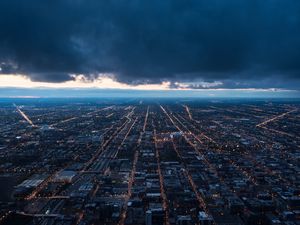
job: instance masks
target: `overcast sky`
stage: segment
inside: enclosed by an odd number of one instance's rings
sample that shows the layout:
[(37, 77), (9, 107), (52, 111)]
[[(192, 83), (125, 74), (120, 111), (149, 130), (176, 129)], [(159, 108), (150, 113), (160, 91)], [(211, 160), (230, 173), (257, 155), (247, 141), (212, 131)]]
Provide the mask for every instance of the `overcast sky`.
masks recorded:
[(275, 89), (300, 90), (300, 0), (294, 0), (153, 0), (149, 1), (127, 0), (111, 0), (107, 1), (95, 0), (0, 0), (0, 86), (17, 86), (18, 79), (26, 79), (28, 87), (34, 87), (41, 83), (45, 86), (52, 86), (57, 83), (69, 85), (69, 83), (94, 87), (104, 80), (110, 79), (110, 88), (144, 86), (148, 88), (167, 85), (169, 89), (249, 89)]

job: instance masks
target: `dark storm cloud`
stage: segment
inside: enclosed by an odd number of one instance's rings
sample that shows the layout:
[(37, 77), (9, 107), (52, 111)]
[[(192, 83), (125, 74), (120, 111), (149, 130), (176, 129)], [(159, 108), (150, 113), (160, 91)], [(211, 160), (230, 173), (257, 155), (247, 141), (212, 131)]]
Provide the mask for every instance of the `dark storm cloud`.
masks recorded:
[[(0, 5), (0, 61), (9, 73), (24, 73), (36, 81), (58, 82), (73, 79), (69, 74), (82, 73), (92, 77), (99, 73), (114, 73), (119, 81), (130, 83), (154, 83), (164, 80), (179, 81), (183, 80), (228, 81), (231, 85), (236, 80), (259, 86), (258, 78), (266, 80), (270, 77), (283, 81), (286, 88), (291, 83), (300, 83), (300, 0), (226, 0), (168, 0), (136, 1), (114, 0), (108, 1), (84, 0), (1, 0)], [(264, 86), (272, 86), (272, 82)]]

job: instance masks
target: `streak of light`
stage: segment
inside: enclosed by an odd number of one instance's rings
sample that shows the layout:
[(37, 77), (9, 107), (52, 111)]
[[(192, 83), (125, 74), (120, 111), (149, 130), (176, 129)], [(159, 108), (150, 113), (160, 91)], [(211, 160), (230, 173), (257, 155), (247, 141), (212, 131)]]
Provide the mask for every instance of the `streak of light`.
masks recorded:
[(161, 171), (160, 162), (160, 156), (157, 145), (156, 130), (155, 128), (154, 130), (154, 140), (156, 152), (157, 163), (158, 167), (158, 172), (160, 184), (160, 191), (162, 198), (162, 204), (165, 214), (165, 225), (170, 225), (169, 218), (169, 209), (168, 202), (164, 187), (164, 179)]
[[(118, 225), (123, 225), (125, 224), (125, 220), (127, 215), (128, 205), (129, 200), (132, 195), (132, 188), (135, 180), (136, 166), (138, 161), (139, 155), (139, 151), (138, 151), (141, 141), (142, 136), (144, 133), (144, 129), (142, 133), (141, 131), (138, 140), (137, 146), (135, 150), (133, 163), (130, 176), (128, 183), (128, 189), (127, 193), (125, 197), (124, 207), (121, 213), (120, 219)], [(146, 127), (148, 119), (148, 108), (147, 110), (143, 127)]]
[(193, 118), (188, 106), (187, 105), (183, 105), (183, 108), (184, 106), (188, 114), (190, 120), (193, 120)]
[(136, 150), (135, 152), (133, 164), (132, 168), (131, 173), (128, 184), (128, 188), (127, 195), (125, 197), (125, 201), (123, 210), (121, 214), (120, 220), (118, 224), (120, 225), (124, 225), (127, 213), (128, 206), (128, 202), (132, 194), (132, 187), (134, 182), (136, 169), (136, 166), (138, 159), (139, 152)]
[(86, 162), (81, 172), (85, 172), (94, 162), (99, 156), (106, 148), (108, 145), (117, 134), (128, 124), (131, 120), (129, 116), (132, 115), (135, 108), (133, 108), (132, 111), (131, 111), (124, 117), (128, 119), (127, 121), (126, 121), (119, 127), (117, 129), (110, 137), (105, 143), (101, 144), (100, 148), (98, 150), (90, 160)]
[(149, 111), (149, 105), (147, 108), (146, 117), (145, 115), (145, 120), (143, 128), (143, 132), (145, 132), (147, 122)]
[[(56, 123), (51, 124), (50, 126), (55, 126), (63, 123), (67, 123), (67, 122), (83, 117), (81, 116), (77, 116), (73, 117), (60, 121)], [(93, 111), (86, 114), (85, 115), (85, 116), (89, 116), (95, 113), (96, 113), (106, 110), (113, 108), (113, 106), (109, 106), (109, 107), (102, 108), (98, 110)]]
[(267, 120), (263, 122), (256, 125), (256, 127), (260, 127), (264, 126), (269, 123), (276, 120), (281, 118), (293, 112), (297, 111), (297, 109), (294, 109), (289, 111), (274, 117)]
[(37, 127), (30, 119), (15, 103), (14, 105), (21, 116), (33, 127)]

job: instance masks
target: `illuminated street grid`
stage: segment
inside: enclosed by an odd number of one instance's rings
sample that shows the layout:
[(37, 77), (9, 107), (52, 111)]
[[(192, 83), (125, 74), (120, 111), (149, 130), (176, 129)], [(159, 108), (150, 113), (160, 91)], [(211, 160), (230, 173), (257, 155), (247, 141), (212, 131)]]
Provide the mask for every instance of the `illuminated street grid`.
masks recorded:
[(288, 100), (213, 100), (169, 99), (146, 100), (75, 99), (69, 100), (57, 99), (15, 100), (0, 101), (0, 173), (1, 199), (0, 224), (69, 224), (146, 225), (221, 224), (225, 225), (246, 224), (299, 224), (300, 213), (300, 102)]

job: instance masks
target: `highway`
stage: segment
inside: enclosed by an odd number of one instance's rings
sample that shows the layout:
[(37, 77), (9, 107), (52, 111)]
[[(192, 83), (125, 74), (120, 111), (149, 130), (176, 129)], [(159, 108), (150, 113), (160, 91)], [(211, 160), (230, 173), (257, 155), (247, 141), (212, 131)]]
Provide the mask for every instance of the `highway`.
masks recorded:
[(145, 127), (147, 126), (148, 118), (149, 108), (148, 106), (146, 113), (142, 131), (139, 136), (137, 144), (135, 149), (131, 172), (130, 175), (128, 183), (128, 189), (127, 193), (125, 197), (125, 201), (124, 202), (122, 211), (120, 215), (120, 219), (118, 225), (124, 225), (126, 219), (128, 207), (128, 202), (132, 194), (132, 188), (135, 180), (136, 166), (137, 163), (139, 158), (139, 150), (141, 142), (141, 138), (143, 135), (145, 131)]
[(54, 127), (58, 125), (62, 124), (78, 119), (83, 117), (84, 116), (89, 116), (100, 112), (106, 110), (114, 108), (112, 107), (114, 106), (109, 106), (104, 108), (98, 109), (96, 110), (86, 114), (80, 116), (76, 116), (63, 120), (60, 121), (49, 125), (49, 126)]
[(269, 123), (273, 121), (277, 120), (283, 117), (284, 117), (289, 114), (297, 111), (297, 109), (292, 109), (294, 110), (291, 110), (287, 112), (283, 113), (279, 115), (266, 120), (267, 121), (264, 121), (256, 125), (256, 127), (260, 127), (264, 126)]
[[(164, 180), (163, 175), (161, 169), (160, 153), (157, 146), (157, 142), (156, 129), (154, 128), (154, 140), (156, 153), (157, 165), (158, 168), (157, 169), (159, 177), (160, 187), (160, 191), (162, 199), (163, 207), (165, 215), (165, 225), (170, 225), (169, 216), (169, 208), (168, 201), (164, 187)], [(151, 126), (155, 127), (153, 125)]]
[(21, 107), (19, 107), (15, 104), (13, 104), (16, 108), (20, 115), (33, 127), (37, 127), (32, 121), (20, 108)]

